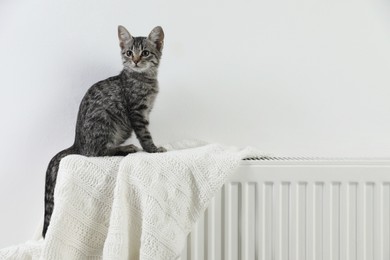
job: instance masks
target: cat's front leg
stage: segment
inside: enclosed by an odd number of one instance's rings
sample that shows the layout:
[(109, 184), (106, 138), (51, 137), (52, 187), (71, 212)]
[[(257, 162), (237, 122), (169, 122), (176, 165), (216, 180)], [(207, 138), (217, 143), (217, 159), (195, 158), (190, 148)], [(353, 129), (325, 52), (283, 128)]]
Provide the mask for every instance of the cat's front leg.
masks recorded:
[(142, 114), (143, 113), (135, 113), (131, 116), (130, 120), (131, 120), (132, 127), (141, 145), (144, 150), (149, 153), (155, 153), (166, 152), (166, 149), (163, 147), (157, 147), (154, 143), (151, 135), (148, 129), (149, 122), (145, 118)]

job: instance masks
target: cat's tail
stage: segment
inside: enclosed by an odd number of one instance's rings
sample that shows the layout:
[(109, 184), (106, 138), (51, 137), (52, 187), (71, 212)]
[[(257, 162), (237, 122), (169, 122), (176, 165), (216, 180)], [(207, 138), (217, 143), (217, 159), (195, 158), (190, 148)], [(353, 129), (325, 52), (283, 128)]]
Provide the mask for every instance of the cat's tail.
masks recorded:
[(77, 151), (73, 145), (55, 155), (51, 160), (48, 167), (46, 174), (45, 191), (45, 203), (44, 222), (42, 236), (45, 237), (50, 221), (54, 206), (54, 192), (58, 171), (59, 166), (61, 159), (68, 155), (73, 154), (77, 154)]

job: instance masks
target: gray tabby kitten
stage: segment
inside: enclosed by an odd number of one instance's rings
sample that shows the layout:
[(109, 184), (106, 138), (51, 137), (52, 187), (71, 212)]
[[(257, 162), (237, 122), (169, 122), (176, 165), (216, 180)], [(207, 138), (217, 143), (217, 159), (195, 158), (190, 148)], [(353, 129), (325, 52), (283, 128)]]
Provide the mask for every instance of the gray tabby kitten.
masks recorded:
[(123, 66), (123, 70), (119, 75), (97, 82), (87, 92), (81, 102), (77, 119), (75, 139), (73, 146), (58, 153), (50, 162), (46, 173), (44, 225), (42, 235), (45, 237), (50, 221), (54, 205), (53, 198), (59, 164), (61, 159), (70, 154), (78, 154), (88, 156), (122, 156), (139, 151), (141, 149), (133, 145), (120, 146), (134, 131), (142, 147), (146, 152), (153, 153), (167, 151), (162, 147), (157, 147), (154, 143), (148, 129), (149, 115), (158, 92), (157, 71), (162, 53), (164, 34), (162, 28), (158, 26), (153, 29), (148, 37), (133, 37), (123, 26), (119, 26), (118, 30)]

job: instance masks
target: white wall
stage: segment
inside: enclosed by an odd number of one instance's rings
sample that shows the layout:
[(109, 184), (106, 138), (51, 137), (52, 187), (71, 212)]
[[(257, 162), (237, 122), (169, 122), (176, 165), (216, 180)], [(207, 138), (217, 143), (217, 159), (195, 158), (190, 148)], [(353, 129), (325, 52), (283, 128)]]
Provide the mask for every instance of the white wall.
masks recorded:
[(134, 36), (145, 35), (156, 25), (161, 25), (167, 34), (160, 74), (161, 91), (151, 118), (151, 131), (157, 144), (191, 138), (242, 146), (251, 145), (276, 155), (351, 156), (390, 156), (390, 150), (390, 46), (390, 5), (384, 0), (307, 0), (241, 1), (207, 0), (187, 1), (100, 1), (84, 0), (52, 1), (2, 0), (0, 4), (0, 117), (1, 121), (0, 174), (0, 247), (22, 242), (31, 236), (43, 212), (44, 177), (47, 164), (54, 154), (72, 143), (78, 105), (87, 88), (95, 82), (118, 73), (121, 69), (121, 64), (116, 30), (118, 24), (125, 25)]

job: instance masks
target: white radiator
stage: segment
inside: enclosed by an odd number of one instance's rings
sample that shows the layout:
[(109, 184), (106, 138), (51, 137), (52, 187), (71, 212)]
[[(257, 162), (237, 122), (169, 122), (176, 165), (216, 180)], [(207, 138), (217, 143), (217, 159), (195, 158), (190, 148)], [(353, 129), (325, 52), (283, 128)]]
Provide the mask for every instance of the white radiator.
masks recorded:
[(182, 260), (253, 260), (312, 260), (316, 259), (327, 260), (390, 260), (390, 159), (361, 159), (349, 160), (345, 159), (273, 158), (266, 160), (254, 160), (244, 161), (238, 170), (228, 181), (212, 201), (204, 215), (194, 227), (188, 238), (186, 247), (181, 257)]

